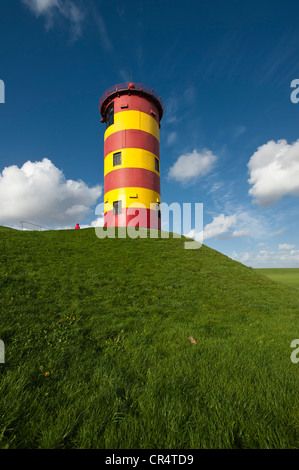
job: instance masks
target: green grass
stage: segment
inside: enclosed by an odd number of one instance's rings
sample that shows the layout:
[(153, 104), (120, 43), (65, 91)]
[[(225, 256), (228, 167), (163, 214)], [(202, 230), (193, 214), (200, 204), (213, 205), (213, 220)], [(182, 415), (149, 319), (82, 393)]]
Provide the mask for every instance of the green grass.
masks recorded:
[(299, 290), (299, 268), (293, 268), (285, 269), (274, 268), (270, 269), (257, 269), (258, 272), (264, 275), (277, 282), (280, 282), (289, 286), (295, 288)]
[[(20, 232), (0, 227), (0, 320), (0, 338), (5, 341), (6, 363), (0, 366), (0, 448), (84, 448), (134, 449), (251, 448), (299, 448), (299, 364), (293, 364), (290, 359), (292, 339), (298, 338), (299, 294), (296, 290), (275, 282), (205, 246), (198, 250), (184, 250), (184, 239), (98, 239), (93, 229), (50, 232)], [(197, 344), (190, 344), (189, 336), (196, 339)]]

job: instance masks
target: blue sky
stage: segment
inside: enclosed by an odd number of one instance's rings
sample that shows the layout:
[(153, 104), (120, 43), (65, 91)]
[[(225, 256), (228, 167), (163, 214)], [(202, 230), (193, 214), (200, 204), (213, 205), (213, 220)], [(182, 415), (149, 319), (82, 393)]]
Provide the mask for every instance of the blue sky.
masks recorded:
[(165, 106), (160, 135), (162, 202), (200, 202), (204, 204), (204, 243), (245, 264), (255, 267), (299, 267), (298, 201), (299, 189), (299, 103), (291, 102), (291, 82), (299, 77), (299, 3), (294, 1), (145, 1), (108, 2), (93, 0), (0, 0), (0, 78), (5, 84), (5, 104), (0, 104), (0, 225), (17, 226), (21, 219), (56, 228), (71, 227), (79, 221), (82, 226), (95, 224), (95, 206), (103, 200), (103, 149), (104, 125), (100, 124), (99, 100), (104, 90), (117, 83), (133, 80), (151, 86), (162, 96)]

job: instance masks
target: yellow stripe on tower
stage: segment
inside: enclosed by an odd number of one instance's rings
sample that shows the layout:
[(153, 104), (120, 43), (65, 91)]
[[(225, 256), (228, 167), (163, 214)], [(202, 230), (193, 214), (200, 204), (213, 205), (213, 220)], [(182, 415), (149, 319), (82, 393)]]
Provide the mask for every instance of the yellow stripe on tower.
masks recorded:
[[(155, 160), (157, 157), (152, 153), (148, 151), (142, 149), (130, 148), (123, 148), (110, 153), (106, 157), (104, 163), (104, 176), (114, 170), (125, 168), (140, 168), (149, 170), (155, 173), (160, 176), (160, 173), (156, 171), (155, 166)], [(121, 151), (121, 165), (113, 166), (113, 154), (117, 153)]]
[(113, 207), (113, 203), (117, 201), (122, 201), (122, 206), (123, 208), (131, 206), (134, 207), (144, 207), (147, 209), (151, 209), (150, 204), (157, 203), (161, 202), (160, 194), (154, 191), (145, 188), (135, 187), (130, 187), (126, 188), (121, 188), (109, 191), (105, 193), (105, 197), (104, 212), (111, 210), (111, 207)]
[(133, 110), (129, 111), (125, 111), (114, 114), (114, 124), (108, 127), (108, 128), (105, 132), (105, 140), (112, 134), (116, 132), (128, 129), (132, 129), (141, 130), (149, 133), (153, 135), (159, 142), (159, 125), (153, 117), (148, 114), (138, 111)]

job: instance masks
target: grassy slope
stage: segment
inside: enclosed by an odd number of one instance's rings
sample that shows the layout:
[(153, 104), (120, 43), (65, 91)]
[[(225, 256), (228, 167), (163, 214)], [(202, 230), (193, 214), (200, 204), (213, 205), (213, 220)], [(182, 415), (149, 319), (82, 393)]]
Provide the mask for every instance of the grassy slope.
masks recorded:
[[(0, 366), (0, 447), (87, 448), (280, 448), (298, 447), (299, 415), (299, 366), (290, 362), (291, 340), (298, 338), (299, 296), (296, 290), (277, 284), (252, 270), (204, 246), (199, 250), (183, 250), (183, 239), (160, 240), (98, 240), (93, 230), (33, 233), (0, 228), (0, 286), (0, 338), (6, 342), (6, 364)], [(188, 341), (189, 336), (196, 338), (196, 346)]]
[(271, 279), (277, 282), (281, 282), (289, 286), (294, 288), (299, 289), (299, 268), (293, 268), (285, 269), (273, 268), (271, 269), (257, 269), (258, 272), (265, 275)]

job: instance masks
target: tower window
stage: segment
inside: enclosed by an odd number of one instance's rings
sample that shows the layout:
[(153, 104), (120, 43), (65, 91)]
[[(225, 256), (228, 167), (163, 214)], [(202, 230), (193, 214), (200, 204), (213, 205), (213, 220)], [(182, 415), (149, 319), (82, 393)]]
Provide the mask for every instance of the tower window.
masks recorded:
[(122, 201), (117, 201), (113, 202), (113, 215), (117, 215), (122, 214)]
[(156, 157), (155, 160), (155, 169), (158, 173), (160, 170), (160, 166), (159, 161)]
[(160, 201), (159, 203), (158, 201), (157, 205), (158, 219), (162, 218), (161, 217), (161, 216)]
[(106, 127), (107, 129), (110, 125), (114, 124), (114, 102), (112, 102), (109, 106), (107, 110), (106, 119)]
[(121, 160), (121, 152), (118, 152), (113, 154), (113, 166), (116, 166), (121, 165), (122, 161)]

